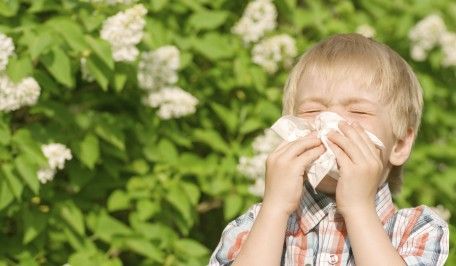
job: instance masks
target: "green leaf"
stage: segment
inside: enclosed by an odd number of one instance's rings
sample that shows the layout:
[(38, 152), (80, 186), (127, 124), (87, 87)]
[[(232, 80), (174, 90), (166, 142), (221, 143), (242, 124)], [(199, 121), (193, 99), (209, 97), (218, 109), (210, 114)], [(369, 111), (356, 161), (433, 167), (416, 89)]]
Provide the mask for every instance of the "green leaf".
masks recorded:
[(229, 146), (227, 144), (224, 140), (219, 134), (218, 132), (212, 129), (196, 129), (193, 133), (193, 137), (195, 140), (206, 144), (216, 151), (218, 151), (226, 154), (230, 152)]
[(189, 25), (196, 29), (196, 30), (207, 29), (214, 29), (224, 24), (227, 18), (229, 13), (225, 11), (212, 11), (202, 10), (200, 11), (195, 13), (191, 15), (188, 21)]
[(85, 231), (83, 215), (81, 211), (72, 201), (69, 201), (62, 204), (59, 207), (59, 212), (62, 219), (77, 233), (81, 236), (83, 236)]
[(186, 182), (182, 182), (181, 184), (186, 193), (189, 198), (192, 205), (196, 205), (197, 204), (199, 200), (200, 194), (199, 187), (194, 184)]
[(224, 106), (215, 102), (212, 102), (211, 105), (212, 108), (220, 119), (221, 119), (229, 131), (230, 133), (234, 133), (236, 129), (238, 117), (237, 117), (236, 113)]
[(106, 41), (101, 39), (96, 39), (88, 35), (86, 35), (86, 39), (90, 46), (93, 51), (101, 61), (109, 67), (109, 69), (114, 70), (114, 62), (112, 56), (111, 48), (110, 44)]
[(60, 34), (66, 42), (74, 51), (78, 52), (82, 52), (88, 48), (88, 45), (84, 37), (83, 32), (79, 24), (66, 17), (57, 17), (47, 21), (47, 24)]
[(13, 82), (17, 83), (21, 81), (24, 78), (31, 75), (33, 72), (33, 66), (31, 60), (26, 56), (20, 57), (22, 58), (12, 57), (10, 58), (8, 63), (7, 70), (8, 75), (11, 79)]
[(19, 201), (21, 200), (21, 195), (23, 190), (23, 186), (16, 175), (13, 172), (14, 168), (11, 164), (7, 163), (1, 165), (2, 175), (5, 179), (8, 186), (15, 198)]
[(0, 15), (6, 17), (12, 17), (16, 15), (19, 9), (19, 1), (17, 0), (9, 0), (7, 1), (0, 1)]
[(175, 242), (174, 245), (175, 250), (176, 254), (185, 254), (191, 256), (199, 257), (208, 255), (209, 254), (209, 250), (203, 245), (196, 241), (192, 239), (186, 238), (182, 239), (180, 239)]
[(213, 32), (205, 34), (202, 38), (193, 38), (193, 47), (195, 50), (211, 60), (216, 60), (229, 58), (233, 56), (236, 50), (236, 46), (233, 41), (231, 37), (227, 35), (223, 35)]
[(156, 161), (165, 162), (169, 164), (175, 164), (178, 160), (178, 153), (176, 148), (174, 144), (169, 140), (164, 138), (160, 140), (158, 144), (153, 143), (151, 142), (146, 145), (144, 149), (144, 154), (147, 159), (152, 161)]
[(113, 125), (106, 123), (102, 121), (99, 121), (98, 125), (95, 127), (95, 131), (98, 136), (120, 150), (123, 151), (125, 150), (125, 137), (123, 133), (118, 127), (114, 127)]
[(66, 86), (66, 87), (73, 88), (75, 84), (74, 77), (73, 72), (72, 74), (70, 59), (62, 49), (55, 46), (50, 52), (40, 58), (42, 63), (56, 80), (60, 83)]
[(48, 30), (44, 30), (38, 33), (39, 35), (35, 37), (33, 42), (29, 45), (29, 51), (31, 58), (35, 61), (41, 54), (49, 52), (49, 50), (56, 41), (54, 35)]
[(1, 119), (0, 120), (0, 144), (5, 145), (9, 144), (11, 139), (11, 132), (9, 126), (6, 122)]
[(98, 139), (94, 134), (88, 133), (80, 144), (80, 159), (88, 168), (93, 169), (100, 156), (99, 143)]
[(241, 209), (243, 204), (243, 202), (242, 197), (238, 195), (233, 193), (234, 194), (230, 194), (225, 198), (224, 203), (224, 216), (225, 220), (227, 220), (231, 219), (237, 215)]
[(23, 209), (22, 222), (23, 220), (24, 228), (24, 233), (23, 237), (22, 242), (25, 245), (29, 243), (33, 240), (43, 231), (46, 226), (47, 222), (47, 216), (44, 214), (40, 212), (36, 211), (32, 211), (28, 209)]
[(112, 75), (112, 72), (107, 68), (105, 64), (100, 61), (99, 58), (93, 55), (90, 55), (87, 60), (86, 64), (88, 72), (91, 76), (93, 76), (102, 89), (103, 91), (107, 91), (108, 89), (109, 80)]
[(97, 215), (93, 214), (88, 217), (88, 222), (91, 226), (92, 231), (99, 237), (106, 242), (110, 242), (114, 236), (129, 236), (133, 234), (133, 230), (121, 222), (114, 218), (109, 215), (103, 211)]
[(167, 201), (172, 205), (181, 213), (183, 217), (187, 222), (191, 222), (192, 212), (192, 207), (190, 203), (189, 199), (182, 187), (177, 184), (173, 184), (168, 190), (168, 191), (165, 196)]
[[(3, 178), (0, 178), (0, 210), (4, 209), (7, 206), (14, 200), (14, 196), (10, 189), (9, 190), (8, 184), (7, 184), (5, 179)], [(0, 172), (0, 177), (1, 177), (1, 173)]]
[(108, 211), (116, 211), (121, 210), (128, 209), (130, 204), (130, 200), (128, 196), (124, 191), (120, 190), (115, 190), (109, 197), (107, 203), (107, 207)]
[(138, 217), (141, 221), (144, 221), (150, 218), (154, 215), (160, 212), (160, 207), (158, 203), (154, 201), (146, 200), (148, 199), (142, 199), (144, 200), (139, 200), (136, 205), (136, 206)]
[(31, 161), (35, 163), (40, 166), (44, 166), (47, 165), (47, 160), (42, 153), (41, 149), (37, 142), (34, 141), (29, 130), (25, 129), (20, 129), (15, 132), (12, 140), (14, 145)]
[(37, 176), (36, 172), (38, 169), (37, 165), (31, 161), (30, 160), (29, 158), (24, 155), (19, 155), (15, 160), (15, 166), (27, 186), (32, 190), (35, 195), (38, 194), (40, 184)]
[(141, 238), (130, 238), (125, 240), (125, 245), (130, 249), (137, 253), (153, 260), (160, 263), (164, 261), (164, 256), (163, 252), (159, 249), (157, 245), (153, 245), (152, 243), (145, 239)]
[(243, 134), (247, 134), (256, 130), (264, 127), (264, 124), (259, 120), (255, 118), (249, 118), (243, 123), (239, 130), (240, 133)]

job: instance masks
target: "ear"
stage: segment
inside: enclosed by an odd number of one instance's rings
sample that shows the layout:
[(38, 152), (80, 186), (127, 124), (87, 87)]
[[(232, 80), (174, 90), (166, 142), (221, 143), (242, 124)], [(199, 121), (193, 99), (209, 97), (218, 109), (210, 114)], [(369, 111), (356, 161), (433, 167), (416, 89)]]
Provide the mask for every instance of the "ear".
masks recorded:
[(392, 165), (399, 166), (405, 163), (406, 161), (409, 157), (412, 148), (415, 135), (415, 133), (413, 129), (408, 127), (405, 137), (401, 139), (397, 139), (391, 151), (389, 160)]

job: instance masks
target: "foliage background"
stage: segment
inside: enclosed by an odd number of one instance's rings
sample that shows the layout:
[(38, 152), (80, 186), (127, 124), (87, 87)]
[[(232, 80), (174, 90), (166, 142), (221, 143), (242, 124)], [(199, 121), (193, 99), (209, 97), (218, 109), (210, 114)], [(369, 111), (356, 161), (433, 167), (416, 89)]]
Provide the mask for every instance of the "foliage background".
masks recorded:
[[(126, 7), (122, 5), (110, 6), (70, 0), (1, 0), (0, 5), (0, 31), (14, 39), (16, 50), (8, 65), (7, 74), (16, 81), (28, 75), (34, 76), (43, 90), (36, 105), (8, 113), (0, 113), (0, 165), (0, 265), (105, 265), (205, 265), (225, 225), (259, 199), (248, 192), (251, 181), (235, 170), (240, 155), (251, 154), (251, 141), (280, 116), (282, 87), (287, 76), (287, 69), (280, 69), (276, 74), (268, 74), (252, 61), (249, 50), (230, 30), (242, 14), (247, 1), (210, 0), (154, 0), (142, 2), (148, 11), (144, 38), (138, 46), (141, 51), (152, 50), (164, 45), (173, 44), (182, 52), (178, 84), (200, 100), (195, 114), (177, 119), (160, 120), (154, 110), (140, 104), (140, 93), (136, 83), (136, 63), (113, 63), (108, 44), (100, 39), (99, 32), (103, 20)], [(300, 54), (317, 41), (334, 33), (352, 32), (361, 24), (369, 24), (376, 29), (375, 39), (388, 44), (412, 64), (424, 88), (425, 106), (422, 127), (414, 152), (406, 168), (404, 189), (394, 200), (401, 207), (425, 204), (430, 206), (443, 205), (453, 214), (450, 220), (451, 250), (448, 265), (456, 265), (455, 233), (456, 211), (456, 110), (456, 67), (442, 67), (442, 52), (435, 48), (424, 62), (415, 62), (410, 57), (410, 42), (407, 35), (416, 22), (432, 12), (440, 14), (450, 30), (456, 31), (456, 3), (450, 0), (416, 1), (408, 0), (388, 1), (384, 0), (320, 1), (277, 0), (278, 22), (276, 33), (286, 33), (294, 37)], [(49, 141), (64, 143), (72, 150), (74, 157), (53, 181), (44, 185), (39, 183), (34, 172), (45, 160), (38, 146)], [(95, 83), (81, 80), (79, 59), (86, 54), (94, 65), (88, 70), (96, 79)]]

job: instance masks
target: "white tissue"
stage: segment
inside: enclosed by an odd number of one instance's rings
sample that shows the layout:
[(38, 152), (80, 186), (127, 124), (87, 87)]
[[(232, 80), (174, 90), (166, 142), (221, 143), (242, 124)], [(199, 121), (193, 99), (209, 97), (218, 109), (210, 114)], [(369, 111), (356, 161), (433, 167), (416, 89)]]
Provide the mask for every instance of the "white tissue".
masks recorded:
[[(326, 151), (306, 169), (309, 181), (315, 191), (316, 186), (320, 183), (325, 176), (328, 175), (337, 180), (340, 176), (336, 160), (336, 156), (329, 146), (327, 136), (331, 129), (343, 134), (338, 127), (339, 122), (346, 119), (333, 112), (322, 112), (317, 116), (313, 122), (291, 115), (286, 115), (279, 118), (271, 127), (277, 134), (285, 140), (290, 142), (307, 135), (313, 131), (317, 131), (317, 137), (320, 138), (326, 149)], [(385, 149), (383, 143), (372, 133), (366, 130), (365, 131), (372, 142), (381, 149)]]

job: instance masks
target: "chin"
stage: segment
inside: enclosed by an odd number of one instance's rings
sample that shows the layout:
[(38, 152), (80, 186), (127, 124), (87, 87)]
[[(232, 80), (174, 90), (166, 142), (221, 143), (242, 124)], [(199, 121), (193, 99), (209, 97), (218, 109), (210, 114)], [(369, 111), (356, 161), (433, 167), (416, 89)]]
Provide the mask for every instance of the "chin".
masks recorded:
[(333, 178), (327, 175), (328, 176), (325, 176), (321, 182), (317, 185), (316, 190), (322, 192), (326, 194), (335, 194), (336, 190), (337, 182), (338, 181)]

